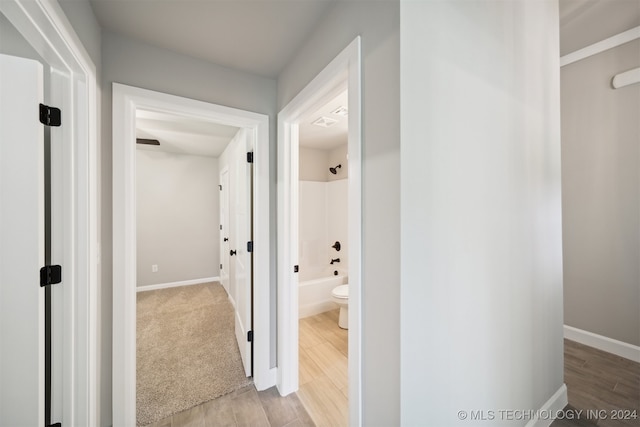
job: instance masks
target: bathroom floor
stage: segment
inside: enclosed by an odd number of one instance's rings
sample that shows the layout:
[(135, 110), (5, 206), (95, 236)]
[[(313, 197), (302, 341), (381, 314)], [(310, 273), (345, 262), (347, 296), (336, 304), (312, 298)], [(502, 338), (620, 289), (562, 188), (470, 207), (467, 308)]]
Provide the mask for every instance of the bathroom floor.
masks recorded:
[(348, 426), (348, 331), (338, 327), (338, 321), (339, 309), (331, 311), (308, 317), (299, 320), (299, 384), (298, 397), (317, 426)]

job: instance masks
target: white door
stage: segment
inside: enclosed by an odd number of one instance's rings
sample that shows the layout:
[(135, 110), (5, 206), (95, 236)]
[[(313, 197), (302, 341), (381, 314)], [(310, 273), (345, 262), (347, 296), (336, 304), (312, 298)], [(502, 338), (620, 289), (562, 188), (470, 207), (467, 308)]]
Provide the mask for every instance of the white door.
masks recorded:
[(43, 126), (39, 121), (39, 106), (43, 98), (43, 69), (41, 64), (33, 60), (0, 55), (0, 426), (42, 426), (44, 422), (44, 290), (39, 283), (39, 270), (44, 264), (44, 173)]
[(232, 179), (233, 183), (234, 203), (232, 214), (233, 230), (232, 245), (235, 252), (229, 262), (234, 263), (235, 297), (236, 311), (235, 332), (246, 375), (252, 376), (252, 343), (250, 337), (252, 326), (252, 253), (248, 251), (248, 243), (252, 241), (252, 165), (247, 162), (247, 152), (251, 151), (252, 142), (246, 130), (241, 130), (233, 157)]
[(229, 243), (230, 234), (229, 211), (229, 168), (224, 168), (220, 174), (220, 258), (220, 281), (228, 295), (230, 291), (229, 282), (230, 271), (229, 260), (229, 252), (230, 248)]

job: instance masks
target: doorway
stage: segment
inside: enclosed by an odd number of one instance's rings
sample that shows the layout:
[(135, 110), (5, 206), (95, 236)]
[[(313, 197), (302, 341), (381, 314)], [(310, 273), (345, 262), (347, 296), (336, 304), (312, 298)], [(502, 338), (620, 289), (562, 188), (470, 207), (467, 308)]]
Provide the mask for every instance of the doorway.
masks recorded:
[(135, 183), (136, 175), (135, 152), (135, 133), (136, 113), (138, 109), (195, 118), (238, 128), (252, 144), (254, 174), (251, 183), (255, 190), (251, 197), (254, 214), (250, 225), (253, 229), (253, 269), (254, 285), (252, 290), (246, 292), (246, 298), (252, 298), (256, 302), (253, 308), (254, 327), (247, 339), (252, 338), (255, 359), (253, 363), (253, 377), (257, 390), (263, 390), (275, 384), (275, 373), (270, 367), (269, 351), (271, 338), (269, 328), (270, 293), (269, 282), (269, 192), (268, 182), (269, 170), (268, 137), (268, 116), (119, 84), (113, 84), (113, 122), (114, 170), (121, 172), (114, 175), (114, 260), (113, 371), (113, 397), (114, 425), (134, 425), (136, 417), (135, 401), (136, 397), (136, 322), (136, 228)]
[(278, 180), (280, 184), (278, 196), (278, 341), (278, 355), (279, 365), (277, 386), (282, 396), (297, 391), (299, 384), (299, 328), (298, 324), (299, 308), (298, 274), (300, 265), (298, 222), (299, 208), (299, 129), (302, 118), (316, 111), (342, 93), (347, 92), (348, 125), (347, 162), (349, 173), (347, 188), (349, 207), (347, 223), (349, 244), (348, 253), (349, 264), (347, 273), (349, 286), (348, 315), (348, 369), (349, 425), (361, 425), (361, 327), (360, 312), (362, 239), (361, 234), (361, 115), (360, 40), (359, 36), (346, 48), (278, 114)]

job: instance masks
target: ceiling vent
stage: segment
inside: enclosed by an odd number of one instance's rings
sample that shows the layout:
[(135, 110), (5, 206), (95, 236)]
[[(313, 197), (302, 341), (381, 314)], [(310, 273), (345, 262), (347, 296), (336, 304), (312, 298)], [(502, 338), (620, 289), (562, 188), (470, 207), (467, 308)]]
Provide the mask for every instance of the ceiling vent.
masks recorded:
[(146, 145), (153, 145), (158, 146), (161, 144), (160, 143), (157, 139), (153, 139), (137, 138), (136, 141), (137, 144)]
[(337, 123), (337, 120), (332, 118), (322, 116), (314, 121), (312, 124), (320, 127), (327, 128)]
[(348, 110), (346, 107), (342, 106), (341, 106), (332, 112), (332, 114), (344, 117), (347, 117), (348, 115)]

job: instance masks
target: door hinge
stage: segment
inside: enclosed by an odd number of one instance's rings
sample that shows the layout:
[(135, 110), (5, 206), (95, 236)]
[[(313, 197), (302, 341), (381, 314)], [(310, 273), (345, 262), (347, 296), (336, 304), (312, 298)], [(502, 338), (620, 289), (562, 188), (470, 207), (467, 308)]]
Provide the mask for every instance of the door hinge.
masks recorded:
[(253, 242), (251, 241), (250, 240), (247, 244), (247, 252), (253, 252)]
[(222, 191), (222, 185), (219, 185), (219, 190)]
[(220, 223), (219, 229), (222, 230), (222, 226)]
[(299, 267), (298, 265), (294, 265), (294, 273), (298, 273), (299, 271)]
[(253, 152), (248, 152), (247, 155), (247, 162), (249, 163), (253, 163), (254, 159)]
[(61, 110), (57, 108), (47, 106), (43, 104), (39, 104), (39, 117), (41, 123), (47, 126), (52, 126), (57, 127), (61, 125)]
[(253, 340), (253, 331), (248, 331), (247, 336), (247, 338), (248, 342), (252, 342)]
[(40, 268), (40, 287), (61, 283), (62, 275), (62, 270), (60, 265), (50, 265)]
[(223, 266), (224, 265), (220, 264), (220, 268), (222, 271)]

